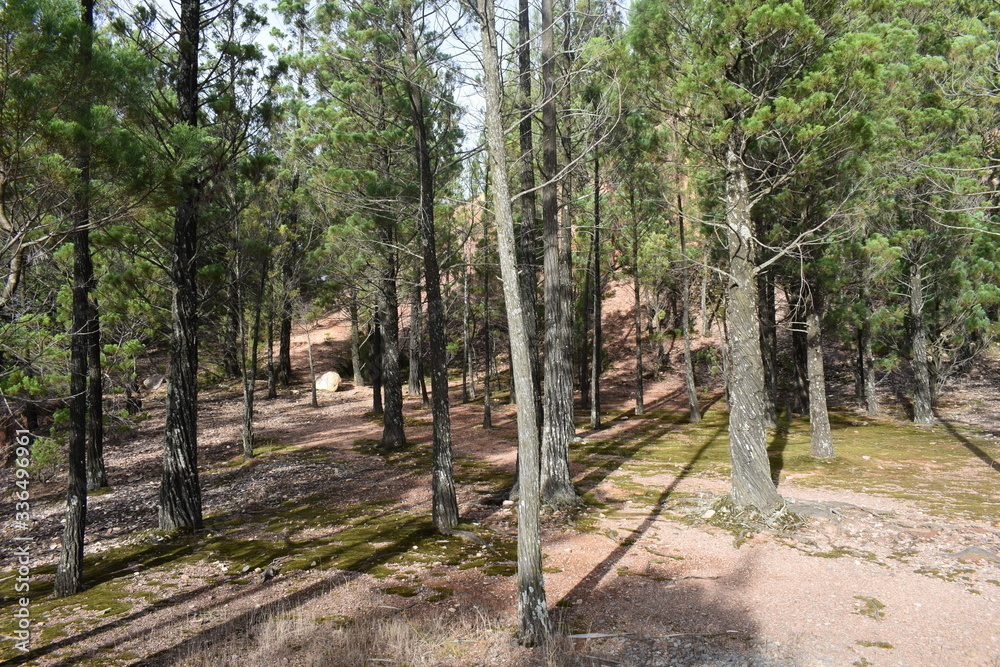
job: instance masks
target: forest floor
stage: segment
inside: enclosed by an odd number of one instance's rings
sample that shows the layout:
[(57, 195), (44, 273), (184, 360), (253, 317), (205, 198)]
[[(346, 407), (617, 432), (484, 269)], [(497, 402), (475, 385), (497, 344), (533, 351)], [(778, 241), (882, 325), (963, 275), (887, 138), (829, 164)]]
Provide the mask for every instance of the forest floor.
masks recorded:
[[(57, 601), (49, 595), (62, 527), (64, 479), (32, 483), (31, 570), (32, 651), (23, 655), (12, 647), (16, 602), (12, 494), (1, 495), (0, 656), (11, 664), (67, 665), (545, 665), (1000, 665), (1000, 433), (995, 360), (943, 397), (935, 426), (906, 424), (896, 403), (885, 417), (870, 418), (843, 406), (831, 412), (837, 459), (819, 463), (809, 456), (808, 420), (793, 415), (770, 433), (770, 462), (787, 511), (780, 522), (748, 531), (723, 502), (728, 489), (727, 423), (719, 390), (703, 391), (706, 419), (690, 425), (680, 377), (676, 372), (646, 386), (646, 414), (635, 417), (627, 363), (609, 372), (601, 429), (591, 430), (583, 412), (571, 454), (573, 476), (584, 500), (577, 509), (546, 513), (543, 537), (546, 595), (560, 632), (547, 651), (516, 646), (515, 515), (502, 496), (514, 476), (516, 407), (495, 403), (493, 430), (482, 429), (483, 401), (463, 403), (454, 383), (451, 419), (462, 526), (480, 536), (485, 545), (435, 533), (429, 521), (431, 416), (418, 397), (406, 397), (407, 449), (387, 455), (373, 449), (382, 429), (371, 415), (371, 389), (344, 384), (336, 393), (319, 393), (320, 408), (311, 408), (305, 383), (257, 404), (258, 456), (243, 462), (239, 434), (241, 400), (236, 386), (205, 390), (200, 405), (200, 464), (206, 528), (192, 535), (167, 535), (156, 530), (164, 394), (145, 396), (147, 418), (114, 439), (106, 454), (112, 490), (89, 498), (84, 593)], [(337, 367), (345, 352), (345, 323), (330, 318), (314, 336), (320, 371)], [(0, 483), (13, 490), (13, 471), (4, 469)], [(668, 359), (678, 368), (678, 344)], [(295, 365), (305, 368), (299, 345)]]

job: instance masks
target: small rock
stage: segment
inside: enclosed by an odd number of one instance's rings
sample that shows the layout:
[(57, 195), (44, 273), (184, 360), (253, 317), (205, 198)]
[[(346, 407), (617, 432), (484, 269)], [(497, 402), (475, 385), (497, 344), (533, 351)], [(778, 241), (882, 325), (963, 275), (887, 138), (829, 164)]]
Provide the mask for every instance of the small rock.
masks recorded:
[(250, 566), (249, 565), (245, 565), (242, 569), (241, 571), (242, 573), (246, 573), (250, 570)]
[(986, 561), (996, 563), (1000, 563), (1000, 557), (981, 547), (968, 547), (953, 555), (953, 558), (963, 563), (974, 563)]
[(510, 500), (505, 500), (501, 503), (503, 507), (510, 507), (514, 505), (514, 501)]
[(714, 509), (710, 509), (703, 514), (701, 518), (707, 520), (708, 520), (714, 517), (716, 513)]

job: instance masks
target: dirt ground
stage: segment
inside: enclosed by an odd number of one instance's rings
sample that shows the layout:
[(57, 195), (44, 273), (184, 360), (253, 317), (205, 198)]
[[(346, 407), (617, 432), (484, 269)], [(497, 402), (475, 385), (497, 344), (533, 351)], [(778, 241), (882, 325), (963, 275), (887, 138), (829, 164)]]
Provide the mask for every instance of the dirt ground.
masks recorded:
[[(106, 455), (113, 492), (90, 497), (87, 547), (90, 591), (65, 601), (33, 597), (34, 651), (22, 657), (5, 638), (0, 658), (38, 665), (258, 664), (234, 652), (251, 643), (254, 627), (273, 617), (308, 619), (329, 638), (344, 627), (343, 619), (406, 619), (410, 625), (435, 621), (448, 637), (423, 664), (740, 665), (1000, 665), (1000, 523), (997, 516), (939, 512), (950, 490), (929, 490), (938, 504), (826, 486), (785, 474), (778, 485), (797, 521), (742, 536), (716, 521), (729, 481), (683, 460), (628, 474), (614, 450), (574, 459), (574, 477), (591, 506), (546, 515), (543, 543), (547, 600), (566, 637), (548, 654), (516, 646), (516, 578), (513, 574), (514, 512), (499, 494), (515, 466), (514, 406), (495, 404), (493, 430), (482, 429), (482, 403), (461, 403), (457, 385), (452, 388), (452, 424), (462, 522), (487, 541), (487, 546), (429, 534), (430, 477), (424, 454), (431, 439), (431, 416), (418, 397), (406, 397), (407, 436), (419, 449), (394, 459), (363, 446), (379, 437), (381, 427), (370, 415), (372, 390), (345, 382), (339, 392), (320, 394), (320, 408), (311, 408), (304, 384), (260, 402), (256, 424), (262, 454), (247, 465), (239, 460), (239, 395), (234, 388), (206, 391), (200, 409), (200, 461), (206, 529), (193, 537), (162, 536), (155, 531), (164, 397), (160, 392), (144, 397), (148, 418), (117, 439)], [(964, 472), (995, 503), (1000, 496), (1000, 474), (992, 398), (974, 410), (962, 385), (943, 401), (949, 422), (984, 429)], [(33, 586), (43, 591), (58, 553), (63, 507), (61, 481), (33, 485)], [(647, 432), (648, 421), (628, 417), (633, 402), (625, 364), (610, 376), (604, 406), (608, 425), (592, 433), (581, 420), (581, 447), (623, 442)], [(12, 500), (4, 493), (1, 632), (10, 638), (14, 624)], [(345, 354), (346, 324), (331, 316), (313, 336), (320, 370), (336, 367)], [(686, 409), (679, 374), (646, 385), (646, 409), (665, 416)], [(275, 657), (278, 664), (351, 664), (348, 657), (299, 658), (300, 641)], [(348, 529), (392, 521), (353, 544)], [(405, 664), (375, 652), (367, 664)], [(296, 342), (296, 367), (304, 369), (302, 341)], [(11, 470), (2, 471), (4, 488), (13, 488)]]

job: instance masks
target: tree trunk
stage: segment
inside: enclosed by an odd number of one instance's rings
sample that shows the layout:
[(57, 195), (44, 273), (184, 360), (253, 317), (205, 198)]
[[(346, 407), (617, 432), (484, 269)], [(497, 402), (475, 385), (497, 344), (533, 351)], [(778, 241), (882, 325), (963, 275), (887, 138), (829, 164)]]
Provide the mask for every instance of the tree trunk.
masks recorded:
[(748, 182), (742, 159), (742, 142), (734, 133), (729, 137), (726, 154), (725, 200), (730, 282), (728, 292), (727, 323), (730, 358), (729, 406), (730, 410), (729, 436), (732, 467), (732, 501), (737, 507), (752, 506), (767, 515), (773, 512), (783, 504), (771, 479), (766, 443), (762, 398), (764, 390), (757, 303), (757, 284), (755, 275), (753, 230), (750, 218)]
[(398, 305), (396, 287), (397, 266), (392, 241), (394, 235), (392, 222), (383, 221), (383, 242), (384, 262), (378, 295), (381, 300), (379, 309), (380, 315), (382, 372), (381, 378), (384, 395), (383, 430), (380, 446), (384, 449), (394, 449), (405, 445), (401, 375), (399, 359), (398, 324)]
[[(484, 322), (485, 344), (485, 356), (483, 390), (483, 403), (484, 407), (483, 418), (483, 428), (487, 430), (492, 429), (491, 380), (491, 371), (492, 361), (495, 357), (495, 347), (491, 329), (489, 296), (490, 298), (490, 277), (488, 268), (484, 273)], [(488, 238), (486, 227), (486, 220), (484, 216), (484, 238)]]
[(544, 401), (541, 454), (541, 500), (547, 504), (562, 505), (576, 503), (577, 497), (569, 472), (568, 447), (573, 432), (566, 427), (567, 421), (572, 425), (572, 343), (563, 326), (563, 309), (567, 307), (566, 291), (569, 285), (564, 285), (558, 211), (558, 184), (555, 179), (558, 169), (558, 134), (557, 130), (554, 76), (555, 57), (554, 52), (553, 9), (551, 0), (543, 0), (541, 21), (542, 95), (542, 202), (545, 324), (544, 343)]
[(267, 338), (267, 361), (268, 373), (267, 398), (270, 400), (277, 398), (277, 385), (276, 370), (274, 361), (274, 318), (273, 287), (269, 284), (268, 291)]
[(227, 293), (226, 306), (226, 330), (222, 340), (222, 348), (221, 352), (223, 371), (227, 378), (234, 378), (241, 377), (241, 371), (239, 345), (242, 321), (242, 315), (238, 310), (239, 296), (236, 281), (230, 277), (226, 286)]
[(863, 279), (862, 291), (863, 309), (863, 323), (859, 330), (859, 342), (862, 370), (863, 392), (866, 410), (869, 415), (874, 416), (879, 414), (879, 408), (877, 395), (872, 342), (871, 308), (867, 274)]
[(821, 301), (817, 290), (811, 290), (807, 319), (808, 372), (809, 390), (810, 439), (812, 456), (818, 458), (833, 458), (835, 454), (833, 446), (827, 407), (822, 340), (821, 313)]
[[(90, 204), (90, 146), (85, 139), (77, 157), (81, 170), (80, 181), (76, 188), (73, 216), (74, 261), (73, 268), (70, 394), (69, 402), (71, 431), (70, 433), (65, 525), (54, 585), (54, 593), (60, 597), (72, 595), (82, 590), (84, 546), (87, 506), (87, 396), (89, 331), (92, 321), (89, 294), (93, 271), (89, 246)], [(84, 80), (88, 82), (94, 30), (92, 0), (84, 0), (82, 11), (85, 32), (80, 46), (81, 64)], [(89, 109), (82, 109), (80, 117), (85, 120), (89, 115)]]
[(364, 386), (360, 348), (359, 319), (359, 309), (356, 289), (352, 289), (350, 297), (349, 310), (351, 325), (351, 351), (353, 375), (353, 382), (356, 388)]
[(634, 308), (635, 344), (636, 351), (635, 402), (635, 415), (644, 415), (644, 390), (642, 340), (641, 292), (639, 272), (639, 222), (636, 210), (635, 197), (635, 187), (629, 182), (629, 195), (630, 211), (632, 219), (632, 254), (633, 276)]
[(765, 391), (764, 397), (765, 423), (767, 427), (777, 427), (777, 334), (774, 278), (770, 271), (758, 274), (759, 302), (759, 313), (761, 325), (761, 348), (764, 373)]
[[(494, 198), (503, 285), (511, 337), (512, 364), (516, 370), (517, 391), (522, 397), (517, 414), (519, 445), (518, 463), (520, 492), (518, 506), (518, 584), (519, 642), (528, 645), (544, 645), (548, 640), (551, 630), (544, 588), (539, 517), (539, 486), (540, 480), (539, 441), (531, 376), (529, 342), (517, 278), (513, 222), (509, 191), (501, 109), (501, 84), (493, 1), (477, 0), (481, 29), (486, 106), (486, 126), (490, 159), (492, 163)], [(543, 14), (547, 14), (551, 25), (551, 0), (543, 0)]]
[(709, 266), (710, 253), (707, 247), (704, 253), (700, 292), (700, 311), (702, 331), (702, 335), (707, 337), (710, 333), (710, 319), (708, 309), (707, 300), (708, 284), (710, 275)]
[(279, 328), (279, 347), (277, 377), (279, 383), (283, 386), (288, 386), (292, 379), (292, 372), (290, 351), (291, 343), (292, 320), (293, 306), (290, 296), (286, 294), (282, 306), (281, 318)]
[[(519, 254), (518, 275), (528, 336), (534, 394), (540, 400), (536, 407), (536, 414), (539, 419), (538, 429), (542, 431), (541, 371), (538, 349), (537, 294), (538, 279), (537, 256), (538, 237), (535, 216), (536, 207), (532, 121), (529, 0), (518, 0), (518, 95), (517, 106), (519, 115), (520, 182), (523, 193), (520, 198), (521, 222), (518, 238), (519, 242)], [(549, 137), (543, 136), (543, 159), (547, 154)], [(551, 129), (547, 125), (543, 106), (543, 135)], [(543, 219), (546, 214), (544, 209), (546, 193), (543, 188)], [(542, 74), (544, 80), (546, 67), (543, 63)], [(553, 114), (551, 132), (555, 130)], [(543, 80), (543, 96), (546, 88)]]
[(255, 441), (253, 420), (256, 382), (258, 366), (258, 353), (260, 333), (260, 326), (268, 266), (265, 260), (260, 267), (261, 274), (257, 287), (256, 301), (254, 305), (254, 317), (250, 340), (250, 359), (247, 361), (245, 347), (243, 353), (244, 406), (243, 425), (243, 452), (246, 459), (252, 458)]
[(465, 264), (463, 275), (463, 351), (464, 355), (463, 368), (463, 378), (462, 399), (464, 403), (475, 399), (475, 386), (473, 362), (474, 358), (472, 345), (473, 343), (471, 313), (470, 274), (468, 263)]
[(686, 252), (685, 231), (682, 194), (678, 193), (678, 212), (679, 236), (682, 258), (682, 326), (684, 342), (685, 376), (685, 383), (688, 396), (689, 408), (689, 422), (696, 423), (701, 421), (701, 416), (695, 381), (691, 350), (689, 312), (690, 314), (690, 288), (689, 269)]
[(924, 281), (922, 273), (921, 257), (918, 256), (911, 261), (909, 280), (910, 339), (912, 356), (912, 366), (914, 375), (913, 418), (914, 423), (929, 424), (933, 422), (931, 382), (927, 358), (927, 333), (924, 315)]
[(420, 392), (420, 377), (422, 373), (421, 362), (421, 339), (422, 335), (421, 316), (421, 300), (419, 279), (411, 297), (410, 322), (408, 379), (407, 393), (411, 396), (417, 396)]
[(593, 275), (592, 269), (593, 261), (592, 254), (595, 248), (592, 240), (587, 258), (587, 262), (584, 274), (584, 288), (581, 300), (582, 304), (582, 314), (581, 335), (579, 381), (581, 397), (581, 407), (589, 410), (590, 402), (590, 380), (591, 376), (589, 368), (589, 336), (590, 326), (592, 281)]
[[(441, 292), (434, 223), (435, 186), (423, 101), (423, 91), (412, 79), (407, 81), (412, 116), (415, 132), (415, 156), (417, 160), (420, 189), (417, 221), (422, 240), (425, 282), (428, 305), (428, 319), (430, 346), (433, 434), (432, 519), (438, 529), (449, 529), (457, 525), (459, 519), (453, 472), (447, 368), (445, 317)], [(407, 45), (412, 64), (416, 67), (418, 56), (409, 5), (405, 7), (405, 29)], [(416, 293), (417, 326), (419, 330), (419, 288)]]
[(384, 414), (384, 407), (382, 397), (382, 354), (381, 299), (376, 295), (376, 305), (373, 320), (373, 330), (371, 336), (371, 351), (370, 358), (373, 395), (373, 415), (380, 416)]
[[(197, 463), (198, 347), (197, 245), (201, 184), (198, 174), (189, 172), (181, 177), (175, 216), (171, 277), (173, 285), (171, 355), (165, 404), (165, 436), (163, 469), (159, 497), (159, 527), (163, 530), (185, 529), (193, 530), (202, 528), (202, 505)], [(181, 4), (179, 61), (178, 65), (177, 94), (181, 121), (194, 128), (198, 121), (198, 57), (201, 17), (200, 0), (183, 0)]]
[(792, 406), (794, 411), (799, 414), (805, 414), (809, 408), (808, 371), (807, 315), (805, 304), (805, 297), (801, 287), (791, 314), (792, 366), (791, 370), (792, 378)]
[(600, 378), (603, 364), (602, 355), (602, 309), (603, 289), (600, 266), (601, 243), (600, 238), (601, 217), (600, 212), (600, 170), (599, 151), (596, 145), (594, 151), (594, 215), (593, 246), (593, 319), (592, 354), (590, 390), (590, 429), (598, 429), (601, 424)]

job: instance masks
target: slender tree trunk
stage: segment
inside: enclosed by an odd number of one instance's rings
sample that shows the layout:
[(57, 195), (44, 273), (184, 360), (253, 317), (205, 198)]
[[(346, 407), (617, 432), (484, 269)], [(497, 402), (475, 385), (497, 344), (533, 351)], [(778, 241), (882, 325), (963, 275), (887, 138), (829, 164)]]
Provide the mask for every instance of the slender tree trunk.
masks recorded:
[(371, 353), (370, 357), (373, 394), (373, 415), (380, 416), (384, 414), (384, 407), (382, 397), (382, 354), (381, 299), (376, 295), (376, 305), (373, 320), (373, 330), (371, 336)]
[[(74, 263), (73, 270), (72, 299), (70, 397), (69, 401), (71, 430), (70, 434), (65, 523), (59, 560), (54, 583), (55, 594), (60, 597), (71, 595), (82, 590), (84, 546), (87, 506), (87, 412), (88, 348), (92, 321), (89, 291), (92, 278), (92, 263), (89, 246), (90, 204), (90, 147), (85, 139), (77, 157), (81, 172), (80, 182), (77, 186), (73, 216)], [(82, 10), (84, 33), (80, 49), (82, 72), (89, 88), (89, 72), (92, 53), (93, 25), (93, 0), (84, 0)], [(80, 111), (84, 121), (89, 115), (89, 108)]]
[(242, 316), (237, 305), (239, 301), (239, 296), (236, 280), (230, 279), (226, 286), (227, 295), (226, 304), (226, 332), (222, 339), (221, 351), (223, 371), (227, 378), (234, 378), (241, 377), (241, 370), (239, 344), (242, 322)]
[[(432, 516), (434, 525), (440, 529), (451, 529), (458, 523), (458, 510), (453, 473), (449, 394), (448, 390), (445, 318), (441, 289), (434, 223), (435, 186), (423, 101), (423, 90), (410, 79), (407, 83), (416, 141), (415, 149), (420, 185), (417, 221), (422, 240), (425, 282), (427, 296), (430, 349), (433, 432)], [(405, 17), (407, 46), (412, 63), (416, 68), (418, 57), (411, 15), (407, 5)], [(417, 325), (419, 327), (419, 290), (416, 298), (418, 310)]]
[(827, 408), (821, 325), (822, 310), (821, 299), (816, 289), (811, 291), (807, 316), (807, 330), (810, 427), (811, 453), (815, 458), (831, 458), (835, 456)]
[(910, 340), (912, 356), (912, 366), (914, 374), (913, 419), (914, 423), (929, 424), (933, 422), (931, 382), (927, 358), (927, 332), (924, 314), (925, 299), (924, 294), (924, 282), (921, 263), (922, 258), (918, 255), (910, 264), (909, 274), (909, 310)]
[[(391, 229), (385, 229), (386, 236), (389, 240), (384, 242), (384, 265), (378, 294), (381, 301), (379, 311), (380, 315), (382, 374), (381, 378), (384, 395), (383, 430), (380, 446), (384, 449), (394, 449), (405, 445), (405, 439), (402, 410), (403, 406), (401, 376), (399, 358), (398, 325), (398, 307), (396, 287), (396, 261), (391, 239), (394, 235)], [(383, 225), (393, 225), (384, 221)]]
[(689, 420), (693, 423), (701, 422), (701, 415), (695, 381), (691, 350), (689, 312), (690, 314), (690, 287), (689, 268), (687, 260), (682, 195), (678, 192), (678, 212), (679, 235), (682, 258), (682, 326), (684, 342), (685, 382), (689, 405)]
[(364, 386), (364, 381), (362, 373), (362, 366), (360, 350), (359, 315), (358, 299), (356, 290), (352, 288), (349, 303), (349, 310), (351, 325), (351, 349), (353, 376), (353, 382), (356, 388)]
[(411, 297), (409, 346), (408, 383), (407, 394), (414, 397), (420, 393), (420, 378), (422, 370), (420, 361), (421, 355), (421, 339), (422, 335), (421, 316), (421, 300), (419, 280)]
[(244, 405), (243, 428), (243, 443), (244, 457), (248, 459), (253, 457), (253, 448), (255, 443), (254, 428), (255, 391), (258, 367), (258, 356), (261, 319), (267, 274), (269, 268), (266, 259), (260, 266), (261, 273), (257, 288), (256, 301), (254, 305), (254, 316), (250, 340), (250, 359), (244, 361)]
[(764, 405), (766, 426), (771, 427), (777, 426), (777, 335), (774, 278), (769, 271), (758, 274), (759, 302), (759, 310), (761, 325), (761, 347), (765, 386)]
[(791, 370), (792, 376), (792, 405), (795, 412), (801, 414), (806, 413), (809, 408), (808, 369), (807, 313), (805, 303), (805, 297), (801, 287), (792, 312), (792, 330), (791, 334), (792, 344), (792, 357), (793, 361)]
[(541, 454), (541, 500), (547, 504), (560, 505), (575, 503), (578, 498), (569, 473), (568, 446), (573, 433), (566, 428), (567, 419), (572, 423), (572, 356), (571, 341), (562, 325), (563, 309), (567, 307), (566, 288), (562, 279), (562, 255), (560, 251), (560, 229), (558, 213), (558, 184), (555, 179), (558, 169), (558, 137), (554, 77), (555, 56), (552, 0), (543, 0), (541, 18), (542, 95), (542, 200), (545, 324), (544, 347), (544, 401)]
[[(538, 426), (541, 433), (543, 410), (541, 400), (541, 372), (538, 349), (537, 295), (538, 277), (537, 259), (538, 247), (534, 169), (534, 152), (532, 130), (532, 120), (529, 0), (518, 0), (518, 95), (517, 106), (519, 114), (520, 183), (523, 193), (520, 198), (521, 222), (518, 236), (519, 244), (518, 279), (524, 305), (525, 324), (527, 328), (533, 387), (540, 402), (536, 405), (536, 414), (540, 421)], [(549, 130), (543, 120), (543, 133)], [(547, 138), (543, 136), (543, 145), (547, 147)], [(543, 63), (543, 79), (545, 70)], [(516, 387), (511, 395), (515, 395)]]
[(863, 391), (866, 411), (870, 415), (874, 416), (879, 414), (879, 408), (877, 395), (872, 342), (871, 307), (867, 275), (863, 278), (862, 287), (863, 313), (863, 323), (859, 331), (860, 352), (863, 376)]
[(305, 314), (303, 306), (302, 320), (302, 324), (306, 337), (308, 361), (310, 377), (311, 401), (311, 408), (319, 408), (316, 383), (316, 377), (314, 364), (313, 347), (311, 341), (311, 332), (312, 326), (308, 320), (308, 316)]
[(764, 390), (757, 304), (757, 285), (755, 273), (753, 235), (749, 206), (749, 186), (742, 159), (742, 143), (734, 132), (728, 139), (726, 158), (725, 200), (730, 282), (728, 293), (727, 322), (730, 363), (729, 401), (730, 413), (729, 433), (733, 488), (731, 498), (736, 507), (751, 506), (766, 514), (774, 512), (782, 503), (771, 479), (766, 443), (762, 398)]
[[(287, 251), (282, 266), (282, 270), (284, 281), (284, 295), (282, 307), (282, 315), (279, 331), (278, 381), (285, 387), (292, 381), (293, 375), (291, 361), (291, 336), (294, 307), (291, 293), (295, 285), (295, 269), (297, 261), (297, 243), (293, 236), (289, 242)], [(298, 189), (300, 177), (297, 171), (293, 175), (291, 186), (291, 205), (289, 209), (287, 221), (288, 228), (294, 232), (298, 226), (298, 208), (295, 202), (295, 194)]]
[(464, 355), (463, 370), (463, 380), (462, 399), (464, 403), (475, 399), (474, 373), (473, 364), (472, 333), (470, 284), (470, 272), (467, 262), (463, 274), (463, 351)]
[(267, 360), (268, 374), (267, 397), (270, 400), (277, 398), (277, 382), (274, 355), (274, 300), (273, 287), (269, 284), (268, 289), (267, 338)]
[(595, 246), (592, 239), (587, 257), (587, 264), (584, 273), (584, 288), (582, 298), (582, 313), (580, 359), (579, 379), (581, 398), (581, 408), (590, 409), (590, 380), (591, 376), (589, 368), (589, 338), (590, 326), (592, 281), (593, 273), (592, 269)]
[[(483, 418), (483, 428), (487, 430), (492, 429), (491, 381), (491, 371), (492, 361), (495, 357), (495, 345), (491, 330), (490, 309), (490, 277), (488, 268), (484, 273), (484, 321), (485, 343), (485, 359), (483, 389), (483, 403), (484, 407)], [(488, 238), (486, 227), (486, 220), (484, 216), (484, 237)]]
[(710, 333), (710, 328), (711, 324), (708, 309), (707, 300), (708, 284), (710, 275), (709, 266), (710, 253), (706, 247), (703, 258), (703, 262), (700, 293), (700, 311), (702, 331), (702, 335), (707, 337)]
[[(499, 249), (505, 299), (511, 336), (511, 348), (518, 392), (522, 397), (517, 414), (519, 445), (518, 560), (519, 642), (528, 645), (544, 645), (548, 640), (551, 630), (544, 588), (539, 518), (540, 500), (540, 483), (539, 438), (531, 379), (529, 341), (517, 278), (513, 222), (508, 183), (501, 103), (500, 69), (493, 0), (477, 0), (481, 29), (486, 106), (486, 123), (489, 153), (492, 164), (494, 203), (497, 219)], [(543, 0), (543, 12), (551, 16), (551, 0)]]
[(590, 391), (590, 429), (598, 429), (601, 424), (600, 378), (603, 364), (602, 355), (602, 310), (603, 288), (600, 265), (601, 244), (600, 237), (601, 216), (600, 211), (600, 170), (599, 151), (596, 145), (594, 151), (594, 220), (593, 243), (594, 247), (593, 256), (593, 325), (591, 374)]
[[(198, 174), (190, 172), (181, 177), (175, 216), (171, 277), (173, 285), (171, 355), (165, 404), (165, 435), (163, 468), (159, 498), (159, 527), (163, 530), (184, 529), (193, 530), (202, 528), (202, 505), (197, 463), (198, 343), (197, 246), (201, 185)], [(183, 0), (181, 4), (179, 57), (177, 83), (177, 94), (181, 122), (195, 128), (198, 121), (198, 55), (201, 21), (200, 0)]]
[(642, 323), (641, 292), (639, 268), (639, 222), (636, 209), (635, 198), (635, 187), (629, 182), (629, 199), (632, 222), (632, 254), (633, 276), (634, 308), (635, 341), (636, 355), (636, 373), (635, 380), (636, 386), (635, 415), (644, 415), (644, 390), (642, 340)]

